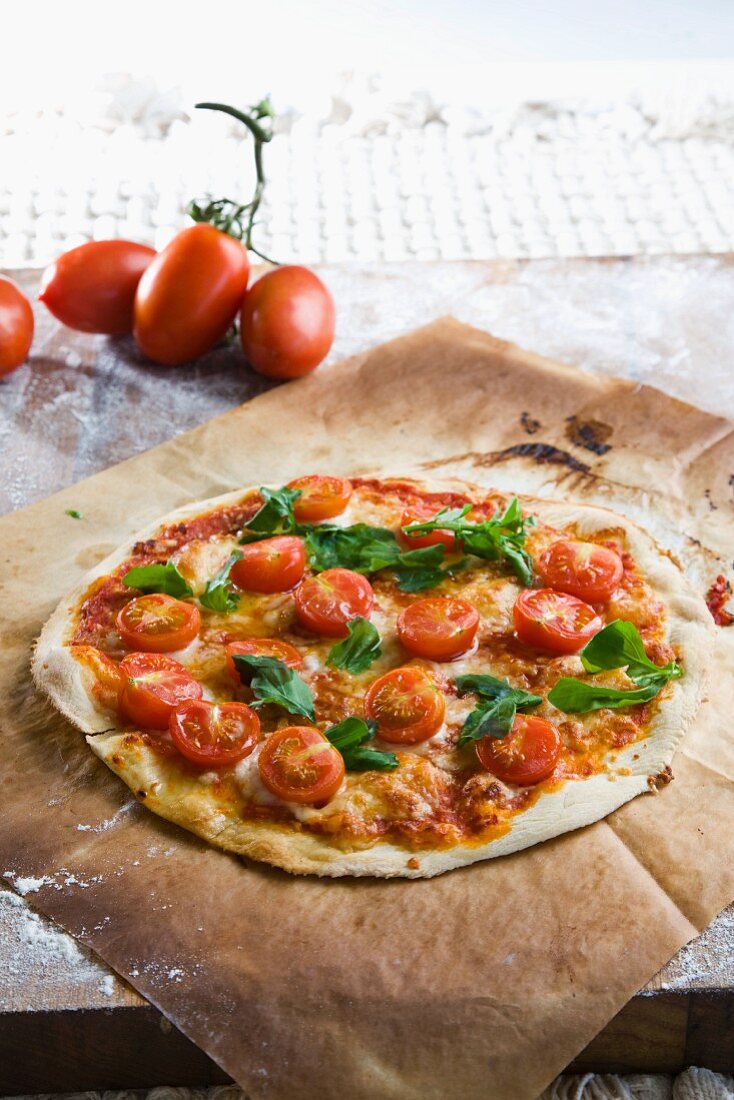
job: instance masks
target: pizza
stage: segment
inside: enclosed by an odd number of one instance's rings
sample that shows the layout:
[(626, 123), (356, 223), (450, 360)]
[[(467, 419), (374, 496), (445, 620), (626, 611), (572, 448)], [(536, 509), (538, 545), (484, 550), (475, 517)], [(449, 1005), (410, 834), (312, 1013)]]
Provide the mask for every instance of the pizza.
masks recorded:
[(701, 704), (714, 626), (708, 610), (670, 555), (641, 527), (609, 509), (579, 503), (519, 497), (458, 481), (308, 475), (281, 486), (259, 486), (187, 506), (165, 517), (95, 568), (57, 608), (36, 643), (33, 676), (61, 712), (86, 734), (89, 747), (150, 810), (226, 850), (303, 874), (423, 877), (519, 850), (600, 819), (633, 797), (665, 786), (675, 751)]

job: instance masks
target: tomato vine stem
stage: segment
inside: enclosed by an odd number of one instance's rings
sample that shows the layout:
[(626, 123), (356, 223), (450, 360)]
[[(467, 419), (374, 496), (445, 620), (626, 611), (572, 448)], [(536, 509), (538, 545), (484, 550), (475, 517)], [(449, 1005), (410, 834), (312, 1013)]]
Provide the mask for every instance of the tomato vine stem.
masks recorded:
[(196, 222), (205, 222), (243, 242), (246, 248), (264, 260), (277, 266), (278, 262), (261, 251), (253, 245), (253, 233), (256, 214), (261, 204), (266, 184), (263, 162), (263, 147), (272, 140), (274, 113), (270, 99), (266, 96), (256, 105), (243, 111), (229, 105), (215, 102), (200, 102), (195, 105), (196, 109), (212, 110), (227, 114), (242, 123), (253, 136), (256, 184), (252, 199), (244, 204), (228, 198), (212, 199), (210, 195), (203, 204), (193, 199), (187, 208), (187, 213)]

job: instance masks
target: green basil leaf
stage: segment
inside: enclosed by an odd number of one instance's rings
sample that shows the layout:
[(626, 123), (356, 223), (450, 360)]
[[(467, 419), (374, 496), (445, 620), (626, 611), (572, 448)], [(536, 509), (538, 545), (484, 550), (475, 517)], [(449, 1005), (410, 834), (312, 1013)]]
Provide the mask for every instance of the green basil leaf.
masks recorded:
[(327, 658), (328, 665), (356, 674), (364, 671), (381, 655), (380, 638), (376, 627), (363, 617), (356, 617), (347, 623), (348, 637), (332, 647)]
[(626, 690), (613, 689), (570, 678), (560, 678), (548, 695), (548, 701), (564, 713), (576, 713), (589, 712), (604, 708), (617, 709), (647, 702), (656, 696), (669, 679), (666, 674), (654, 680), (652, 673), (647, 683), (634, 689)]
[(71, 518), (76, 519), (83, 519), (82, 514), (76, 509), (71, 508), (65, 510), (65, 514)]
[(225, 563), (212, 580), (208, 581), (204, 591), (199, 598), (201, 605), (216, 612), (225, 613), (232, 612), (238, 605), (240, 597), (233, 589), (230, 574), (232, 566), (243, 557), (242, 551), (234, 550)]
[(193, 591), (174, 563), (170, 562), (163, 564), (154, 564), (145, 566), (135, 567), (128, 571), (122, 579), (122, 583), (129, 587), (137, 589), (144, 593), (162, 593), (178, 598), (184, 598), (193, 596)]
[(240, 540), (241, 543), (248, 543), (274, 534), (293, 533), (297, 528), (293, 510), (294, 502), (301, 496), (302, 490), (294, 490), (284, 487), (274, 490), (262, 486), (259, 491), (264, 504), (247, 523), (246, 529)]
[(251, 688), (255, 697), (251, 705), (256, 708), (268, 704), (277, 705), (290, 714), (299, 714), (315, 722), (313, 697), (310, 689), (297, 673), (277, 658), (244, 654), (236, 654), (233, 658), (242, 682)]
[(504, 738), (510, 731), (518, 710), (525, 710), (538, 705), (542, 702), (542, 697), (512, 687), (506, 679), (499, 679), (487, 674), (466, 674), (455, 679), (455, 684), (460, 695), (474, 693), (479, 696), (479, 701), (475, 709), (467, 717), (462, 728), (458, 742), (459, 746), (486, 736)]
[(335, 726), (324, 731), (326, 736), (343, 757), (347, 769), (352, 771), (383, 770), (392, 769), (398, 766), (398, 759), (394, 753), (365, 748), (364, 744), (373, 739), (377, 731), (377, 723), (354, 717), (348, 717)]
[(388, 568), (393, 570), (398, 587), (403, 591), (415, 592), (434, 587), (463, 564), (459, 562), (440, 569), (446, 551), (442, 545), (405, 550), (401, 547), (392, 531), (363, 524), (357, 524), (346, 527), (323, 525), (311, 528), (306, 536), (306, 545), (311, 566), (318, 571), (333, 568), (345, 568), (364, 574), (370, 574)]
[(586, 672), (590, 673), (626, 667), (629, 677), (640, 685), (650, 677), (656, 678), (663, 674), (668, 678), (679, 678), (682, 671), (674, 660), (663, 666), (657, 666), (647, 657), (642, 639), (637, 629), (632, 623), (621, 620), (614, 620), (597, 633), (579, 653)]
[(525, 518), (517, 498), (513, 496), (502, 515), (495, 515), (480, 523), (469, 522), (466, 518), (472, 507), (468, 504), (460, 508), (443, 508), (431, 520), (407, 525), (402, 530), (407, 534), (424, 534), (438, 529), (451, 531), (462, 544), (466, 552), (487, 560), (506, 561), (524, 585), (532, 583), (533, 571), (532, 559), (524, 547), (527, 527), (533, 525), (534, 521), (531, 517)]

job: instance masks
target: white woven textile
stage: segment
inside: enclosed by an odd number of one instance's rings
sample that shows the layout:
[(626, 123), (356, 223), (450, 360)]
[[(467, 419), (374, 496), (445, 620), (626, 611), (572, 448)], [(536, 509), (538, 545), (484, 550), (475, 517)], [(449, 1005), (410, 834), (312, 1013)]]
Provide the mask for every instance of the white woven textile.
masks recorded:
[[(279, 120), (279, 133), (266, 150), (266, 170), (270, 179), (258, 240), (265, 253), (293, 262), (577, 256), (734, 251), (734, 103), (711, 96), (657, 104), (638, 99), (625, 102), (550, 102), (470, 110), (442, 105), (419, 93), (397, 103), (367, 84), (347, 84), (321, 116), (287, 113)], [(236, 123), (217, 115), (192, 111), (173, 93), (160, 94), (150, 81), (121, 77), (110, 83), (84, 118), (70, 109), (0, 114), (0, 265), (43, 264), (64, 249), (86, 240), (122, 236), (161, 246), (183, 225), (186, 202), (206, 192), (237, 198), (251, 194), (251, 153)]]
[[(566, 1076), (558, 1078), (542, 1095), (538, 1100), (734, 1100), (734, 1078), (693, 1066), (674, 1078), (662, 1075), (639, 1075), (627, 1076), (587, 1074), (581, 1077)], [(55, 1096), (48, 1094), (35, 1097), (19, 1097), (14, 1100), (247, 1100), (246, 1094), (238, 1088), (225, 1086), (201, 1090), (193, 1089), (161, 1087), (145, 1092), (120, 1091), (116, 1092), (91, 1092)]]

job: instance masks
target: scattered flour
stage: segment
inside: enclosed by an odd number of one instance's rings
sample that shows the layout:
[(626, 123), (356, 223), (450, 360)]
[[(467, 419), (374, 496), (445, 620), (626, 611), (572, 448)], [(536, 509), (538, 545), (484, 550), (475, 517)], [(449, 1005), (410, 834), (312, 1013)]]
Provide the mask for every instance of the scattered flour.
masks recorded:
[(70, 982), (97, 982), (106, 972), (89, 951), (44, 918), (29, 909), (21, 897), (9, 890), (0, 888), (0, 922), (5, 933), (0, 948), (1, 969), (5, 980), (0, 985), (0, 1011), (12, 1011), (14, 992), (30, 980), (36, 985), (57, 986)]
[(115, 980), (112, 975), (106, 975), (100, 982), (98, 987), (99, 991), (105, 995), (110, 997), (113, 995), (114, 991)]

